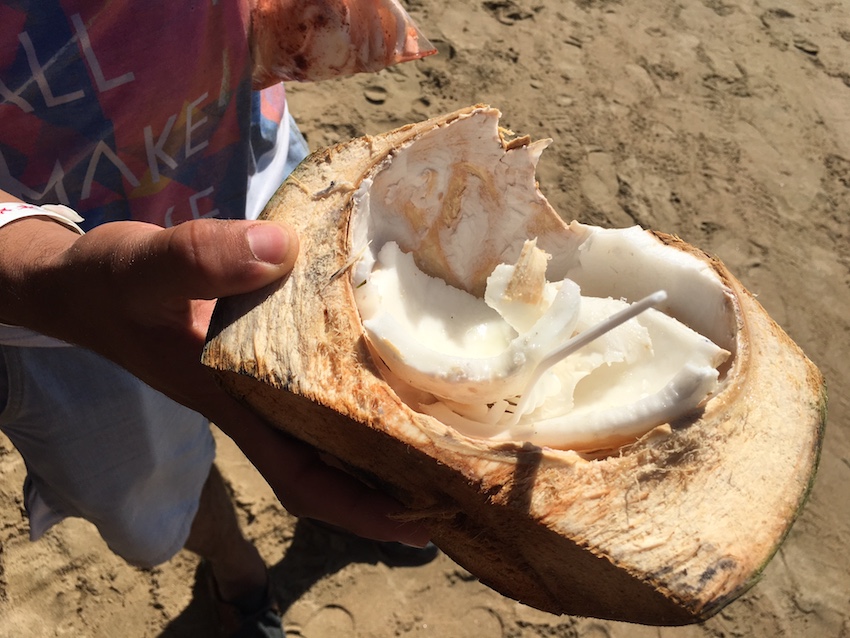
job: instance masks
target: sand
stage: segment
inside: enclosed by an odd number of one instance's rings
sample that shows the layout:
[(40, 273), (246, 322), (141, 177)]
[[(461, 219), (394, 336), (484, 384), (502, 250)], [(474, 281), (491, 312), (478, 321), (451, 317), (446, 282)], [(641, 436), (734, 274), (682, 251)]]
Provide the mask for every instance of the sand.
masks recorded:
[[(661, 629), (544, 614), (490, 591), (444, 556), (424, 567), (395, 567), (385, 564), (372, 544), (313, 530), (288, 516), (250, 465), (226, 438), (219, 436), (220, 460), (248, 535), (255, 540), (270, 565), (290, 635), (307, 638), (425, 636), (472, 638), (559, 636), (567, 637), (850, 636), (850, 500), (846, 495), (850, 469), (850, 240), (850, 4), (799, 0), (646, 0), (640, 3), (611, 0), (492, 0), (470, 3), (447, 0), (412, 0), (406, 4), (441, 54), (363, 78), (289, 87), (291, 107), (313, 149), (365, 133), (374, 133), (481, 101), (503, 110), (503, 124), (518, 132), (553, 139), (539, 167), (540, 187), (563, 217), (610, 226), (641, 225), (674, 233), (722, 259), (821, 368), (830, 385), (830, 413), (820, 469), (808, 505), (758, 585), (716, 617), (696, 627)], [(196, 559), (185, 552), (156, 570), (136, 571), (108, 552), (89, 524), (69, 519), (36, 544), (29, 543), (20, 494), (23, 462), (4, 439), (0, 459), (0, 636), (163, 636), (212, 636), (211, 606), (202, 587), (195, 583)]]

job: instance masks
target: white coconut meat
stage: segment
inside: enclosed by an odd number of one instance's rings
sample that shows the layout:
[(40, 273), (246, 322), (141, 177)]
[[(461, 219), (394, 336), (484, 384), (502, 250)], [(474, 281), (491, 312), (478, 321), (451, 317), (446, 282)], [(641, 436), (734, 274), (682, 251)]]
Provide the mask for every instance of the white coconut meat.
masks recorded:
[[(548, 206), (533, 182), (536, 162), (546, 143), (504, 145), (495, 126), (482, 126), (476, 118), (493, 117), (485, 111), (428, 133), (402, 149), (364, 181), (355, 196), (351, 230), (356, 259), (350, 278), (368, 343), (388, 381), (410, 405), (469, 436), (577, 450), (612, 448), (634, 440), (657, 425), (672, 422), (697, 410), (717, 390), (722, 378), (719, 370), (730, 354), (734, 331), (729, 321), (725, 287), (713, 271), (694, 256), (667, 246), (639, 228), (608, 230), (572, 223), (566, 232), (550, 233), (535, 227), (536, 212)], [(598, 327), (637, 300), (658, 290), (666, 290), (661, 310), (650, 309), (612, 329)], [(604, 333), (572, 353), (569, 343), (595, 327)], [(493, 245), (509, 246), (494, 254)]]

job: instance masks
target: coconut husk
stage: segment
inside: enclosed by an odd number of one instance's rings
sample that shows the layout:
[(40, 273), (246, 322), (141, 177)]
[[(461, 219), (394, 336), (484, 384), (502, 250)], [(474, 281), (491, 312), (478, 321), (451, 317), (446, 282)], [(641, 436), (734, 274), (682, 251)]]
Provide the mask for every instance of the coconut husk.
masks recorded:
[[(292, 224), (301, 237), (301, 252), (291, 276), (268, 289), (218, 301), (203, 359), (229, 391), (277, 427), (340, 460), (354, 474), (394, 496), (428, 527), (436, 544), (454, 560), (500, 593), (544, 611), (659, 625), (681, 625), (706, 619), (752, 586), (788, 532), (809, 491), (817, 462), (825, 418), (825, 391), (821, 374), (722, 263), (672, 236), (653, 232), (654, 240), (695, 255), (720, 277), (726, 288), (733, 356), (720, 391), (696, 413), (675, 423), (661, 425), (628, 446), (591, 455), (537, 447), (520, 441), (497, 444), (461, 435), (435, 419), (412, 410), (384, 380), (367, 347), (347, 271), (352, 261), (349, 227), (355, 189), (389, 156), (429, 132), (487, 111), (486, 106), (472, 108), (316, 152), (301, 164), (269, 203), (263, 216)], [(528, 223), (513, 232), (518, 252), (524, 240), (536, 238), (554, 254), (568, 227), (536, 192)], [(529, 142), (500, 140), (506, 150)], [(431, 271), (448, 267), (432, 260)]]

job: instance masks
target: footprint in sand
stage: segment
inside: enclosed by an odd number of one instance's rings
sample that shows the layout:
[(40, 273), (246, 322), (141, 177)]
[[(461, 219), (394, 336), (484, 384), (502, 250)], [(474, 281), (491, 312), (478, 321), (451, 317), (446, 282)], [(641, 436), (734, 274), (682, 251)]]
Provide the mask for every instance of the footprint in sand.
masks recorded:
[(494, 610), (484, 607), (474, 607), (465, 614), (457, 630), (451, 633), (458, 638), (503, 638), (504, 634), (504, 630), (503, 623), (500, 616)]
[(364, 89), (364, 96), (367, 101), (373, 104), (379, 105), (384, 103), (388, 97), (388, 92), (386, 88), (378, 85), (370, 85)]
[(320, 609), (314, 614), (310, 618), (297, 634), (303, 638), (326, 638), (332, 636), (355, 636), (355, 624), (353, 616), (346, 608), (336, 605), (329, 605)]

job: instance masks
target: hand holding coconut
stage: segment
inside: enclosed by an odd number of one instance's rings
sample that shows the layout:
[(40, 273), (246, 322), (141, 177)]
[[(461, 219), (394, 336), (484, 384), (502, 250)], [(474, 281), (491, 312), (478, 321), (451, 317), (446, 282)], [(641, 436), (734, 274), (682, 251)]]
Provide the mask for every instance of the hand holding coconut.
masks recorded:
[(98, 227), (82, 236), (49, 219), (33, 218), (14, 222), (0, 232), (1, 322), (23, 326), (93, 350), (116, 362), (153, 387), (208, 417), (231, 436), (266, 478), (286, 508), (299, 515), (316, 518), (380, 540), (397, 540), (423, 545), (429, 537), (417, 524), (400, 525), (392, 516), (404, 512), (398, 503), (322, 462), (314, 449), (273, 429), (253, 411), (247, 409), (221, 389), (198, 360), (216, 297), (247, 292), (287, 276), (299, 251), (297, 238), (286, 225), (276, 223), (199, 220), (168, 229), (136, 222), (118, 222)]

